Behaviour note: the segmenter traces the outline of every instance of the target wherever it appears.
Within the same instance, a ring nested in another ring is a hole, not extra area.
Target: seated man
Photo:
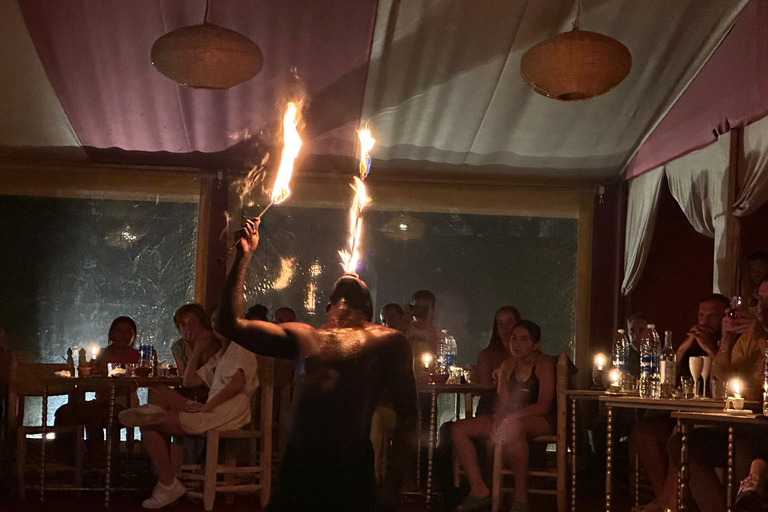
[[[725,375],[729,372],[749,376],[746,385],[749,399],[761,400],[760,391],[763,385],[765,362],[764,358],[768,326],[768,278],[764,278],[760,283],[757,290],[757,317],[753,316],[744,308],[723,322],[724,337],[723,350],[724,354],[720,361],[716,360],[718,372]],[[764,441],[766,437],[764,431],[752,439],[763,441],[754,447],[757,458],[752,461],[748,476],[742,481],[734,506],[734,510],[762,510],[765,504],[765,483],[768,478],[768,447]],[[727,350],[735,338],[736,340],[730,353],[730,369],[726,361]]]
[[[296,370],[296,385],[290,419],[289,436],[277,488],[267,508],[269,512],[338,511],[361,512],[373,510],[377,504],[372,446],[369,438],[372,414],[383,391],[387,390],[397,417],[393,438],[392,466],[387,476],[385,497],[392,501],[402,486],[417,428],[416,390],[410,346],[404,335],[392,329],[369,323],[373,315],[371,298],[367,286],[356,276],[345,274],[334,284],[327,309],[327,320],[320,329],[297,321],[280,325],[243,318],[243,294],[245,277],[254,251],[258,245],[258,219],[247,220],[232,269],[227,279],[217,320],[217,328],[233,341],[258,354],[293,360]]]
[[[763,381],[764,353],[766,334],[764,325],[744,309],[728,313],[722,323],[723,335],[713,365],[713,376],[723,382],[735,377],[741,381],[744,396],[749,400],[760,400]],[[720,428],[694,428],[690,436],[690,489],[701,512],[712,512],[726,510],[725,492],[714,470],[715,466],[725,466],[727,461],[727,430]],[[735,475],[747,475],[747,466],[755,449],[760,449],[756,441],[764,439],[765,434],[755,434],[753,429],[737,429],[735,434],[737,456],[735,460]],[[680,449],[680,434],[675,434],[668,443],[668,451],[675,464],[679,467]],[[760,289],[768,300],[768,283],[763,283]]]
[[[673,432],[674,422],[667,414],[653,414],[647,416],[636,424],[633,435],[636,446],[642,446],[643,450],[638,450],[638,458],[640,465],[644,468],[656,496],[654,501],[641,509],[647,512],[674,509],[677,499],[677,474],[670,462],[667,451],[669,439]],[[677,349],[677,374],[690,374],[688,367],[688,358],[704,354],[715,360],[720,342],[723,318],[730,302],[724,295],[714,294],[703,299],[699,304],[697,322],[689,331],[685,339]]]
[[[150,403],[141,407],[124,410],[119,415],[120,421],[127,426],[141,426],[142,441],[158,476],[158,481],[150,498],[142,502],[142,508],[153,509],[161,508],[176,500],[186,492],[184,485],[174,475],[167,438],[171,435],[197,435],[212,430],[223,430],[238,429],[251,420],[250,397],[258,385],[256,358],[253,353],[225,339],[216,340],[224,346],[218,353],[199,368],[197,363],[205,352],[212,338],[204,337],[195,343],[183,378],[185,387],[204,385],[210,389],[205,404],[189,399],[165,386],[153,386],[149,388]]]
[[[189,356],[195,348],[196,340],[205,339],[206,349],[199,357],[195,371],[203,365],[221,349],[220,343],[214,335],[210,322],[210,316],[206,314],[205,310],[202,305],[195,303],[182,305],[175,313],[173,319],[181,338],[171,345],[171,352],[178,371],[178,375],[185,376]],[[183,388],[182,393],[185,397],[204,403],[207,397],[208,389],[204,386]]]

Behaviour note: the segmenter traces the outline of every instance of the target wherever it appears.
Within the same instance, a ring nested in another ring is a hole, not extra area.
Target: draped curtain
[[[727,198],[727,180],[730,156],[730,132],[719,138],[717,142],[666,164],[666,174],[670,190],[691,224],[697,232],[714,239],[713,289],[716,293],[722,290],[730,290],[730,275],[722,270],[722,266],[727,256],[727,248],[725,242],[725,222],[728,209]]]
[[[622,287],[622,293],[626,296],[632,291],[638,282],[648,256],[656,219],[663,175],[663,167],[659,167],[640,176],[630,181],[628,191],[627,214],[625,237],[624,276]]]
[[[738,192],[734,207],[734,216],[745,217],[749,215],[768,200],[768,117],[746,127],[743,132],[743,151],[740,156],[739,169]]]

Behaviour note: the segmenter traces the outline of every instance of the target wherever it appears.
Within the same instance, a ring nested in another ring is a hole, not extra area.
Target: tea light
[[[429,367],[432,361],[432,357],[430,353],[426,352],[425,352],[422,357],[422,361],[425,369],[429,369]]]
[[[91,347],[92,361],[96,359],[99,353],[100,349],[101,348],[95,345]]]
[[[610,393],[619,393],[621,390],[620,375],[619,371],[614,369],[609,373],[611,383],[610,386]]]
[[[733,394],[733,398],[737,399],[741,398],[740,393],[740,384],[738,379],[733,379],[730,384],[730,389],[732,390]]]
[[[729,396],[726,401],[726,411],[732,408],[736,410],[742,410],[744,405],[744,400],[740,394],[740,383],[737,379],[733,379],[730,383],[729,387],[733,394],[733,396]]]

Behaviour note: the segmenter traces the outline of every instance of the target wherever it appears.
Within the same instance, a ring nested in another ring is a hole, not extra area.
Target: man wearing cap
[[[217,330],[230,339],[259,355],[290,359],[294,362],[297,380],[290,421],[288,444],[280,472],[279,484],[267,508],[268,512],[299,511],[368,511],[393,505],[395,495],[402,485],[418,425],[417,397],[410,346],[403,333],[372,323],[372,303],[367,286],[355,275],[345,274],[334,284],[327,309],[327,320],[321,328],[315,328],[300,322],[277,324],[244,319],[243,291],[245,277],[254,251],[258,245],[258,219],[246,221],[233,267],[227,279],[217,318]],[[372,415],[380,396],[387,389],[398,418],[393,438],[392,468],[388,472],[381,497],[377,500],[373,461],[373,452],[369,438]]]

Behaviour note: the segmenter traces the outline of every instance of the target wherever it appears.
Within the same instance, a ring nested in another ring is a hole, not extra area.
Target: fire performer
[[[410,345],[402,333],[386,327],[372,324],[372,301],[366,284],[355,275],[346,273],[334,284],[327,309],[327,320],[320,329],[298,322],[275,324],[244,319],[244,281],[253,253],[259,242],[258,228],[260,220],[246,220],[243,237],[238,244],[235,263],[227,279],[217,318],[217,329],[228,338],[259,355],[291,359],[294,363],[297,380],[290,420],[289,438],[277,489],[267,508],[269,512],[298,511],[368,511],[393,508],[397,491],[401,489],[418,427],[417,396]],[[372,416],[381,395],[387,389],[397,416],[391,467],[377,500],[372,448],[369,438]]]

